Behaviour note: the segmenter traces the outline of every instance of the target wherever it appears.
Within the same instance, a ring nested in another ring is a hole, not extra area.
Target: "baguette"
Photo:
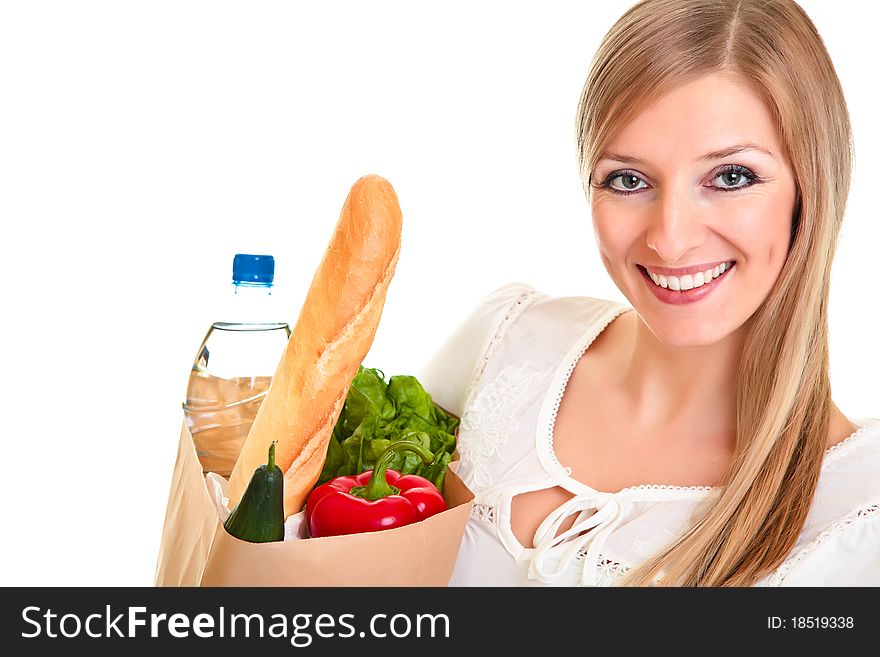
[[[322,471],[330,438],[353,379],[372,344],[384,304],[388,286],[394,274],[400,251],[402,218],[396,194],[389,182],[378,175],[366,175],[353,185],[344,204],[327,250],[314,276],[295,325],[264,400],[259,409],[231,474],[227,490],[231,509],[238,503],[255,469],[264,462],[270,443],[276,440],[276,462],[284,474],[284,518],[299,512]]]

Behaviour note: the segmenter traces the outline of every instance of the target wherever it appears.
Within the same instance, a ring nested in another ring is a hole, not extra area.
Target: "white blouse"
[[[452,466],[476,496],[450,584],[456,586],[611,585],[626,571],[673,542],[699,518],[719,488],[643,484],[612,492],[599,491],[570,477],[571,470],[557,460],[553,447],[553,427],[562,396],[575,365],[598,334],[616,317],[631,307],[592,297],[551,297],[523,283],[510,283],[485,296],[417,375],[438,405],[461,417],[458,440],[459,461]],[[757,583],[761,586],[880,586],[880,420],[849,418],[860,429],[826,451],[816,494],[802,532],[784,564]],[[553,511],[538,528],[532,545],[523,546],[512,532],[510,520],[511,499],[518,494],[559,486],[574,496]],[[557,537],[558,528],[574,513],[574,525]]]

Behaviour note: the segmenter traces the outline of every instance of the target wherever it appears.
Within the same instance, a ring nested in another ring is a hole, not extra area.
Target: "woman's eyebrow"
[[[775,155],[770,151],[756,144],[738,144],[708,153],[697,159],[701,161],[719,159],[738,153],[752,150],[762,152],[775,158]],[[643,160],[638,157],[622,154],[606,152],[600,156],[599,160],[606,159],[627,163],[643,163]]]
[[[762,152],[775,158],[774,154],[770,151],[756,144],[741,144],[708,153],[699,159],[703,160],[720,159],[740,152],[752,150]]]

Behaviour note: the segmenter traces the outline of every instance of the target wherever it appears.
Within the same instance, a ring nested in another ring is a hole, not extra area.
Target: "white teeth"
[[[681,290],[686,290],[698,288],[716,278],[732,267],[732,264],[727,263],[723,263],[713,269],[709,269],[704,272],[698,272],[692,275],[684,275],[680,277],[665,275],[661,275],[649,272],[649,276],[656,285],[676,291]]]

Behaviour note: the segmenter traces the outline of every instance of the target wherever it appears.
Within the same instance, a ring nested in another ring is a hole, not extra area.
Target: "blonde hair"
[[[827,324],[830,270],[849,191],[853,155],[849,116],[841,86],[819,33],[802,8],[792,0],[643,0],[629,9],[606,34],[594,58],[579,104],[577,119],[578,158],[586,193],[597,159],[618,132],[652,102],[677,85],[717,71],[744,75],[772,112],[798,188],[788,255],[774,288],[750,319],[736,383],[737,432],[734,456],[723,486],[695,525],[666,550],[625,574],[623,585],[748,586],[777,568],[790,552],[805,522],[816,488],[827,441],[831,409]]]

